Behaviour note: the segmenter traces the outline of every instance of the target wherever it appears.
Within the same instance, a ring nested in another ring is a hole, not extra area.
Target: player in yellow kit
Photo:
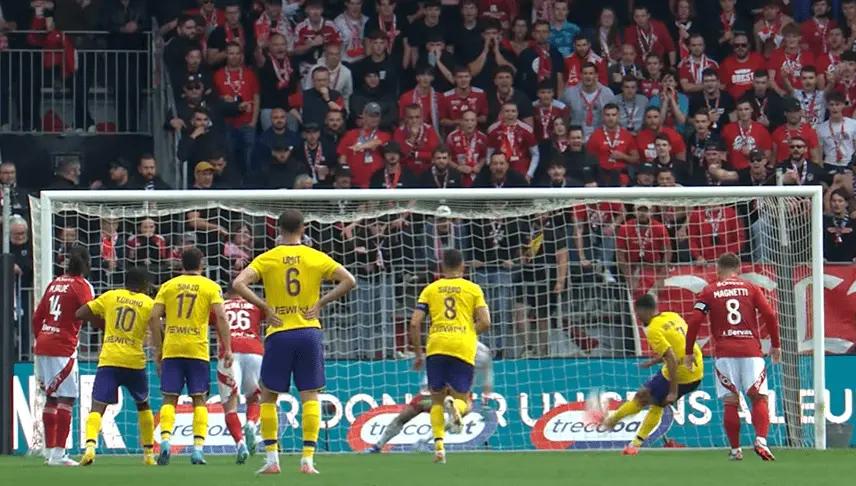
[[[651,432],[660,422],[665,407],[698,388],[703,376],[702,349],[696,344],[693,349],[693,369],[688,369],[684,364],[687,324],[679,314],[672,312],[659,312],[656,300],[652,295],[646,294],[635,301],[635,308],[637,315],[644,326],[647,339],[654,357],[641,366],[649,367],[662,361],[665,362],[663,368],[645,383],[632,400],[624,403],[612,414],[601,421],[609,430],[622,419],[638,413],[648,405],[649,409],[636,436],[623,450],[624,455],[637,455],[640,448]]]
[[[170,440],[175,421],[175,405],[185,384],[193,402],[193,425],[194,445],[190,463],[204,465],[203,448],[207,430],[208,415],[205,401],[209,388],[209,340],[208,336],[209,316],[213,312],[224,366],[228,368],[232,363],[230,335],[223,306],[224,301],[218,284],[201,275],[203,256],[199,249],[191,248],[184,251],[181,256],[183,274],[168,281],[162,285],[156,297],[150,320],[155,361],[161,376],[161,389],[163,396],[163,404],[160,410],[161,448],[157,461],[159,465],[168,465],[170,457]]]
[[[427,342],[426,372],[431,399],[430,417],[435,444],[435,463],[445,463],[445,450],[444,446],[445,428],[444,408],[451,418],[453,425],[459,427],[469,405],[469,395],[473,380],[478,339],[476,335],[486,331],[490,325],[490,316],[482,289],[476,284],[463,278],[465,269],[463,256],[459,250],[448,249],[443,252],[443,277],[425,287],[418,298],[417,307],[410,321],[411,342],[415,351],[414,368],[421,369],[423,357],[421,337],[422,326],[425,316],[429,316],[431,321]]]
[[[302,213],[296,210],[287,210],[280,217],[278,222],[283,244],[257,257],[239,275],[233,283],[233,290],[244,298],[264,311],[267,321],[264,356],[262,361],[260,383],[262,389],[260,417],[261,433],[266,449],[266,461],[258,474],[275,474],[280,472],[278,453],[278,395],[289,391],[292,377],[299,392],[302,406],[303,448],[299,471],[308,474],[317,474],[314,464],[314,454],[320,429],[321,410],[317,392],[325,386],[322,334],[318,316],[325,305],[342,297],[357,285],[353,275],[326,254],[302,244],[304,232],[304,221]],[[248,287],[261,279],[266,297],[261,299]],[[336,286],[320,297],[321,282],[335,280]],[[361,316],[368,320],[374,316]]]
[[[153,453],[154,419],[149,403],[148,382],[145,369],[146,359],[144,348],[147,325],[154,302],[147,294],[150,286],[150,274],[143,268],[129,268],[125,273],[125,288],[106,292],[97,298],[82,306],[76,311],[75,318],[100,324],[104,331],[103,342],[92,392],[92,408],[86,422],[86,448],[80,463],[83,467],[94,463],[95,449],[103,415],[108,405],[117,403],[119,387],[125,387],[136,403],[141,441],[144,452],[144,464],[155,465]]]

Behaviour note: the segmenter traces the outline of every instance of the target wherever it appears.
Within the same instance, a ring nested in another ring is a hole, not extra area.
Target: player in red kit
[[[718,281],[709,285],[701,292],[688,323],[686,349],[692,350],[701,324],[708,319],[710,324],[710,334],[714,351],[717,394],[724,404],[724,427],[731,446],[730,459],[742,460],[740,441],[739,394],[744,393],[751,402],[751,420],[756,433],[754,450],[764,461],[774,461],[774,457],[767,445],[766,438],[770,420],[767,395],[766,367],[762,352],[758,313],[761,317],[769,334],[772,346],[770,353],[772,363],[777,364],[781,359],[781,349],[777,316],[761,290],[750,282],[737,277],[740,270],[740,258],[733,253],[724,253],[717,261]]]
[[[82,321],[75,318],[76,310],[93,299],[93,288],[85,278],[90,268],[90,256],[84,248],[76,247],[70,251],[66,273],[50,282],[33,315],[32,324],[35,340],[34,349],[35,357],[34,364],[36,379],[46,395],[46,401],[42,415],[47,462],[48,466],[78,466],[77,462],[69,458],[64,451],[71,426],[71,416],[74,403],[79,393],[78,378],[77,349]]]
[[[263,351],[261,332],[262,313],[259,308],[248,302],[229,289],[226,295],[227,299],[223,305],[229,327],[233,354],[233,362],[231,368],[223,368],[222,361],[218,362],[217,377],[218,387],[225,416],[225,424],[237,447],[237,462],[242,465],[246,460],[248,453],[255,453],[256,434],[260,411],[259,398],[260,394],[259,380]],[[237,412],[239,394],[246,398],[246,423],[242,429]]]

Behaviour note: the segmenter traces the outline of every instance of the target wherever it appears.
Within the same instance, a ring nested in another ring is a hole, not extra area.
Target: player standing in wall
[[[261,394],[261,432],[266,451],[266,461],[258,474],[276,474],[280,472],[278,452],[278,395],[289,391],[292,377],[299,392],[302,408],[303,448],[300,469],[304,474],[317,474],[314,464],[314,454],[320,429],[321,411],[317,393],[325,386],[322,332],[318,317],[323,307],[345,295],[356,286],[356,280],[350,272],[324,253],[302,244],[305,229],[303,214],[296,210],[286,210],[278,220],[282,244],[256,258],[238,276],[232,285],[235,292],[264,311],[267,324],[260,378]],[[248,287],[261,279],[266,299],[261,298]],[[319,298],[322,281],[336,281],[336,286]]]
[[[225,423],[237,446],[237,464],[243,464],[250,453],[255,454],[256,444],[256,433],[259,416],[259,376],[261,368],[263,349],[261,337],[261,328],[262,314],[261,309],[243,299],[230,288],[227,292],[224,310],[230,331],[233,354],[233,362],[231,367],[227,368],[220,364],[217,371],[218,388],[225,415]],[[237,412],[239,393],[246,398],[246,421],[243,430]]]
[[[410,321],[411,342],[415,352],[414,369],[421,369],[423,358],[421,335],[424,318],[428,315],[431,321],[427,343],[427,355],[426,370],[432,405],[430,411],[431,421],[435,444],[434,463],[445,463],[445,426],[444,407],[454,426],[459,427],[469,407],[469,397],[474,375],[474,368],[478,339],[477,335],[487,331],[490,326],[490,316],[482,289],[476,284],[463,278],[465,267],[462,253],[454,249],[446,249],[443,254],[442,267],[444,277],[425,287],[418,298],[417,307]]]
[[[47,466],[78,466],[77,462],[67,456],[65,448],[71,426],[71,414],[74,403],[79,393],[77,355],[77,350],[82,322],[75,314],[78,308],[93,299],[93,287],[85,278],[90,269],[90,255],[84,248],[76,247],[70,249],[66,273],[50,282],[33,315],[34,359],[35,377],[47,397],[42,416],[44,428]]]
[[[146,358],[144,346],[150,314],[155,302],[148,296],[151,278],[147,270],[143,268],[130,268],[126,271],[124,288],[108,291],[76,310],[76,317],[89,322],[97,322],[104,331],[104,336],[92,392],[92,408],[85,423],[86,447],[80,464],[86,466],[94,463],[98,436],[101,429],[102,418],[108,405],[117,403],[119,390],[123,385],[134,399],[138,413],[139,432],[144,454],[144,465],[155,465],[155,460],[153,452],[154,418],[148,401],[149,395],[148,381],[145,368]]]
[[[196,247],[182,251],[181,260],[183,274],[164,283],[156,296],[149,323],[151,331],[156,366],[161,376],[161,387],[163,402],[160,413],[161,442],[157,465],[168,465],[170,458],[170,441],[175,422],[175,407],[184,385],[193,401],[193,426],[194,445],[191,457],[191,464],[204,466],[203,448],[207,432],[208,416],[206,400],[209,389],[209,314],[214,313],[216,317],[216,328],[224,366],[228,368],[232,362],[230,336],[226,322],[221,289],[216,283],[201,275],[203,267],[203,253]]]
[[[724,253],[717,261],[717,282],[710,284],[701,292],[688,323],[685,365],[691,370],[693,366],[692,352],[700,326],[705,320],[709,320],[711,338],[714,350],[717,394],[724,404],[724,427],[731,446],[730,459],[739,461],[743,458],[740,442],[739,394],[744,392],[751,402],[751,420],[756,433],[754,451],[765,461],[776,460],[766,442],[769,423],[767,372],[762,350],[758,317],[759,312],[769,333],[771,344],[770,356],[774,365],[781,361],[780,335],[777,316],[761,290],[751,283],[738,277],[740,270],[740,258],[733,253]]]

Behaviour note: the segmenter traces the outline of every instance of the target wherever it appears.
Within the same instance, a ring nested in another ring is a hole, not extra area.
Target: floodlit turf
[[[321,476],[303,476],[297,472],[298,458],[294,456],[281,456],[282,474],[271,477],[255,477],[254,472],[263,459],[258,454],[242,466],[235,465],[232,457],[208,456],[208,466],[190,466],[188,457],[175,455],[169,467],[143,466],[138,457],[98,457],[95,465],[84,468],[47,468],[36,458],[0,457],[0,484],[12,486],[220,486],[271,484],[304,485],[450,486],[455,485],[479,486],[602,485],[614,486],[647,485],[727,486],[756,485],[853,485],[856,472],[856,451],[776,451],[779,460],[774,463],[762,463],[749,449],[743,463],[728,462],[725,450],[715,451],[645,451],[637,457],[623,457],[617,452],[582,453],[578,452],[541,453],[450,453],[446,465],[432,465],[430,454],[334,455],[319,455],[316,461]]]

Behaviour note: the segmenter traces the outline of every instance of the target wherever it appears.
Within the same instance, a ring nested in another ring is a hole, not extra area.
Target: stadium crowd
[[[856,73],[856,0],[583,1],[541,0],[368,0],[189,0],[165,2],[74,0],[106,29],[129,34],[145,28],[154,14],[167,41],[162,53],[176,99],[165,128],[178,135],[177,160],[188,163],[189,189],[450,188],[777,185],[821,184],[826,188],[825,257],[829,262],[852,262],[856,256],[853,218]],[[403,280],[424,281],[436,272],[438,249],[452,245],[465,249],[477,282],[487,285],[500,336],[513,334],[517,301],[530,304],[536,334],[549,327],[550,309],[578,287],[568,281],[640,284],[640,267],[711,262],[728,250],[760,262],[769,232],[752,204],[733,204],[699,209],[587,204],[557,215],[473,221],[397,217],[312,227],[309,237],[350,267],[359,280],[351,314],[376,315],[385,328],[396,326],[393,301]],[[201,246],[227,281],[275,238],[271,224],[221,209],[205,209],[162,221],[146,219],[129,223],[91,218],[59,225],[56,265],[71,246],[82,243],[92,249],[99,283],[128,262],[145,262],[169,275],[183,247]],[[135,155],[114,162],[99,181],[81,181],[79,162],[62,162],[51,188],[166,189],[157,172],[172,163]],[[14,163],[0,166],[0,181],[15,188],[13,200],[23,216],[13,222],[13,246],[21,256],[20,274],[32,278],[24,188],[16,188]],[[0,1],[0,32],[14,29],[13,12],[32,23],[47,15],[47,2],[28,11],[21,2]],[[385,342],[357,332],[361,350],[389,352],[394,332],[383,332]],[[585,331],[571,332],[583,351],[599,345]],[[507,354],[547,353],[543,337],[531,339],[539,344]],[[615,350],[629,349],[620,335]],[[338,202],[343,215],[354,205]]]

